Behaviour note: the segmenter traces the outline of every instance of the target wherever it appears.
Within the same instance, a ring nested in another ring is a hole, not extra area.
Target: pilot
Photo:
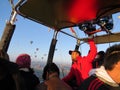
[[[88,45],[89,43],[90,48],[89,52],[87,56],[84,56],[82,57],[80,52],[75,50],[73,51],[70,50],[69,53],[71,56],[72,61],[72,65],[70,71],[67,76],[65,76],[62,80],[69,84],[70,86],[71,84],[71,82],[69,81],[73,80],[74,77],[74,81],[76,78],[76,84],[75,88],[80,85],[83,81],[84,80],[90,75],[88,74],[89,72],[92,68],[92,62],[95,58],[97,53],[97,49],[95,44],[93,38],[89,38],[88,41]]]

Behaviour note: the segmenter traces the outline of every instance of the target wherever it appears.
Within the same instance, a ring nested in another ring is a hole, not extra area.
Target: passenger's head
[[[44,67],[44,68],[42,76],[45,81],[47,78],[47,74],[49,74],[49,75],[53,73],[57,73],[59,77],[60,73],[58,66],[54,63],[50,63],[48,64]]]
[[[96,56],[93,62],[92,61],[93,68],[97,68],[101,66],[102,65],[103,65],[105,53],[104,51],[99,51]]]
[[[70,49],[69,53],[71,56],[73,62],[77,60],[75,59],[79,56],[81,56],[81,53],[80,52],[76,50],[72,51]]]
[[[26,54],[21,54],[17,57],[16,62],[19,66],[21,68],[30,68],[31,63],[31,59],[30,55]]]
[[[105,52],[103,51],[99,51],[96,56],[96,58],[104,58]]]
[[[106,70],[113,70],[116,65],[119,64],[119,67],[120,67],[120,44],[116,44],[110,47],[106,50],[105,59],[104,59],[104,65]],[[120,68],[119,68],[120,69]]]

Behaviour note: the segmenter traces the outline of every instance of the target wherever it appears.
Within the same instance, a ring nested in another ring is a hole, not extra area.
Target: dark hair
[[[103,65],[105,53],[104,51],[100,51],[96,54],[99,56],[95,58],[92,63],[93,68],[96,68],[101,66],[102,65]]]
[[[100,55],[100,58],[103,58],[105,54],[105,52],[104,51],[100,51],[96,54]]]
[[[55,72],[59,73],[57,74],[60,75],[60,73],[59,69],[55,63],[48,63],[44,68],[42,76],[43,79],[46,80],[46,76],[47,72],[50,74]]]
[[[120,44],[116,44],[112,46],[107,49],[106,52],[104,61],[104,65],[106,70],[112,70],[113,69],[115,64],[117,64],[118,61],[120,61]]]

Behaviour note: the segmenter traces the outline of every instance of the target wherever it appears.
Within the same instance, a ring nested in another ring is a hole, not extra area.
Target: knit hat
[[[31,62],[31,60],[30,55],[26,54],[21,54],[17,57],[16,62],[19,66],[21,68],[30,68]]]

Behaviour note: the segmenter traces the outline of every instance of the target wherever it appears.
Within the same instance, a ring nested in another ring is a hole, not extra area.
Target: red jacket
[[[87,56],[82,57],[80,56],[77,57],[77,61],[72,64],[70,71],[67,76],[66,76],[61,80],[64,80],[67,84],[69,81],[69,80],[73,78],[74,77],[75,77],[77,81],[77,85],[79,86],[83,80],[87,78],[88,76],[88,72],[89,74],[90,69],[92,69],[92,62],[94,59],[97,53],[97,49],[93,40],[88,40],[88,42],[90,46],[90,51]]]

